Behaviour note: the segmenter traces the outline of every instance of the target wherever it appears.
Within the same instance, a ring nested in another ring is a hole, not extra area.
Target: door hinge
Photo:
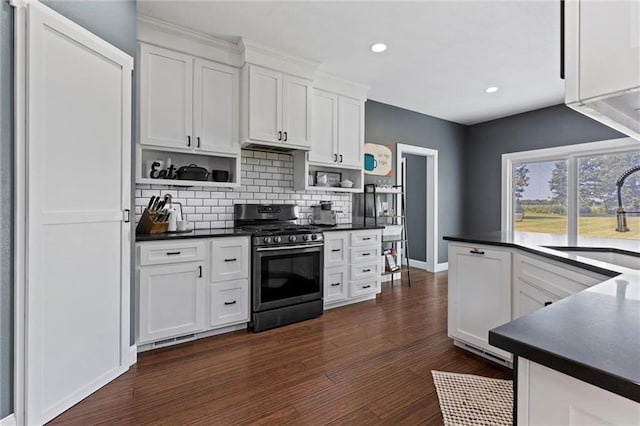
[[[123,212],[123,219],[125,223],[129,223],[130,221],[130,209],[125,209]]]

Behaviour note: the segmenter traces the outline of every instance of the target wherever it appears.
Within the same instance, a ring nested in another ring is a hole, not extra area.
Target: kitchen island
[[[445,237],[449,242],[507,249],[513,254],[515,265],[518,260],[515,256],[534,255],[539,259],[600,274],[603,280],[560,300],[544,303],[544,307],[522,316],[513,311],[514,320],[498,326],[488,331],[488,344],[512,354],[515,371],[517,416],[518,424],[540,423],[579,424],[591,421],[618,424],[638,424],[640,420],[640,270],[588,258],[590,252],[602,253],[606,247],[557,247],[557,242],[541,238],[534,244],[523,242],[500,233],[454,237]],[[630,240],[625,248],[613,248],[613,252],[631,259],[640,257],[640,243]],[[513,276],[514,286],[518,285],[517,270]],[[543,264],[538,274],[545,273]],[[514,295],[519,291],[514,287]]]

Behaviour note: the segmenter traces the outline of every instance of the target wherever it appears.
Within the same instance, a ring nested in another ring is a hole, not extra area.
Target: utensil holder
[[[136,228],[136,234],[154,234],[163,233],[167,232],[169,225],[169,221],[157,222],[156,219],[159,213],[155,212],[152,212],[147,209],[145,209],[139,222]]]

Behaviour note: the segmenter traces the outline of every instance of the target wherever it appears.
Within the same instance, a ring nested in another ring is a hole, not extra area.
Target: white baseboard
[[[0,426],[16,426],[17,422],[16,421],[15,413],[13,413],[2,419],[0,419]]]
[[[426,262],[418,260],[409,259],[410,266],[413,268],[416,268],[421,269],[427,271],[429,270]]]
[[[448,262],[443,262],[445,263],[441,263],[437,264],[434,272],[439,272],[448,270]]]
[[[137,345],[135,344],[129,347],[129,352],[128,365],[131,366],[137,363]]]

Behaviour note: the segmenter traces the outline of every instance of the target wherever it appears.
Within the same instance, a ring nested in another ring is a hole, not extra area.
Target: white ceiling
[[[564,83],[559,77],[560,40],[559,2],[555,0],[465,1],[284,1],[139,1],[137,7],[139,13],[234,42],[241,37],[290,54],[320,62],[320,70],[342,78],[370,85],[369,99],[468,125],[552,105],[563,103]],[[381,40],[389,46],[386,52],[376,55],[369,50],[370,45]],[[501,90],[493,94],[486,94],[484,88],[497,85]]]

